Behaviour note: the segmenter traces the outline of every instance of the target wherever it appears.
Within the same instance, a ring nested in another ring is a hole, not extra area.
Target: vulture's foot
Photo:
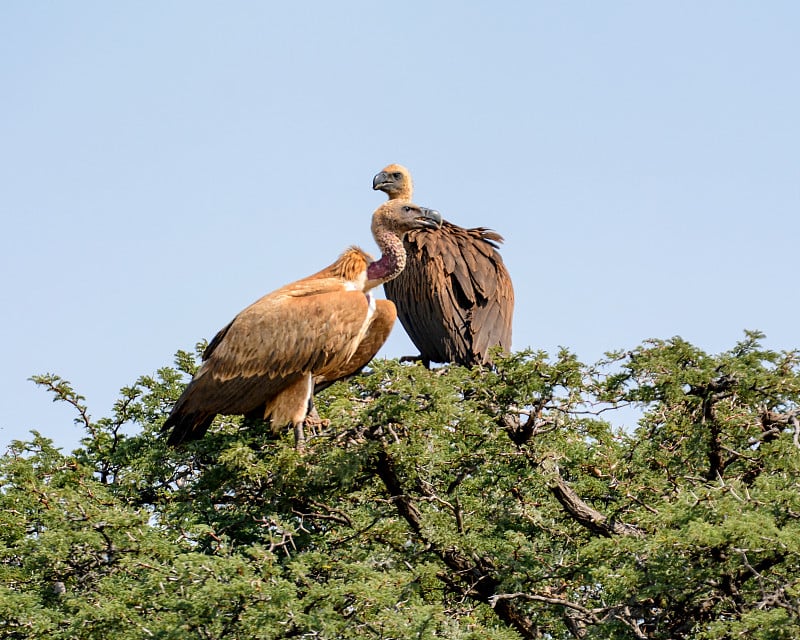
[[[308,429],[312,437],[318,435],[318,429],[323,428],[327,428],[330,424],[330,420],[321,418],[318,413],[316,407],[312,404],[311,408],[306,417],[303,423],[304,428]]]

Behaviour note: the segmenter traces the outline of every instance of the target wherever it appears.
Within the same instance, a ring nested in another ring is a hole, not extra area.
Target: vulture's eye
[[[404,211],[407,212],[411,212],[415,210],[414,207],[408,206],[404,206]]]
[[[400,180],[402,176],[402,174],[400,173],[395,173],[391,174],[392,179],[396,180]]]

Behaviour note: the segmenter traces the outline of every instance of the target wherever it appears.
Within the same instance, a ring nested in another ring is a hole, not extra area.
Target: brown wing
[[[503,238],[498,234],[485,228],[465,229],[444,221],[440,231],[425,230],[409,233],[406,239],[407,261],[404,271],[394,280],[384,284],[387,297],[395,302],[400,320],[424,360],[438,362],[454,362],[467,366],[487,362],[489,348],[497,345],[510,351],[514,297],[512,282],[496,246]]]
[[[205,361],[176,404],[164,427],[173,429],[168,441],[171,445],[202,437],[216,414],[248,414],[266,405],[278,394],[312,372],[338,366],[350,358],[357,347],[368,317],[368,302],[365,295],[358,291],[345,291],[337,290],[292,296],[281,290],[265,296],[244,310],[212,340],[204,355]]]
[[[334,368],[318,372],[315,378],[315,394],[326,388],[338,380],[344,379],[359,373],[373,358],[386,341],[397,318],[396,306],[390,301],[380,299],[375,301],[376,306],[367,330],[356,351],[348,361]]]

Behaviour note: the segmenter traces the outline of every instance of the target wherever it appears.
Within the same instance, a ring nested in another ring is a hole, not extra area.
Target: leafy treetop
[[[513,638],[743,638],[800,638],[800,371],[797,352],[766,351],[751,331],[731,351],[711,356],[679,338],[651,341],[587,367],[565,349],[554,356],[528,351],[497,357],[494,369],[427,368],[377,360],[369,373],[333,386],[315,399],[322,417],[301,457],[289,436],[273,438],[267,425],[234,417],[219,418],[206,438],[181,449],[167,449],[158,431],[196,363],[194,354],[179,352],[176,364],[123,389],[110,417],[92,420],[82,397],[57,375],[36,376],[35,381],[74,407],[85,437],[80,448],[67,456],[35,432],[30,442],[13,442],[0,462],[0,630],[4,638],[436,638],[509,640]],[[614,428],[611,417],[628,406],[642,415],[636,428]]]

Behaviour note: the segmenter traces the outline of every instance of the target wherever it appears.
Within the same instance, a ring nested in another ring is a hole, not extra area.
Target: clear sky
[[[800,3],[791,1],[539,2],[466,1],[348,2],[8,2],[0,3],[0,244],[3,354],[0,385],[0,447],[35,428],[67,448],[80,438],[71,412],[26,379],[36,373],[57,372],[85,395],[93,418],[107,415],[119,388],[172,362],[174,352],[211,336],[253,299],[327,265],[351,243],[375,251],[369,231],[370,213],[385,197],[371,190],[371,176],[391,161],[409,166],[416,181],[415,200],[463,226],[490,226],[506,236],[503,253],[516,287],[514,347],[553,350],[562,344],[590,363],[609,350],[634,347],[647,338],[683,337],[713,354],[731,348],[747,328],[765,331],[768,347],[798,348],[798,248],[800,199]],[[381,353],[390,358],[414,352],[399,324]]]

